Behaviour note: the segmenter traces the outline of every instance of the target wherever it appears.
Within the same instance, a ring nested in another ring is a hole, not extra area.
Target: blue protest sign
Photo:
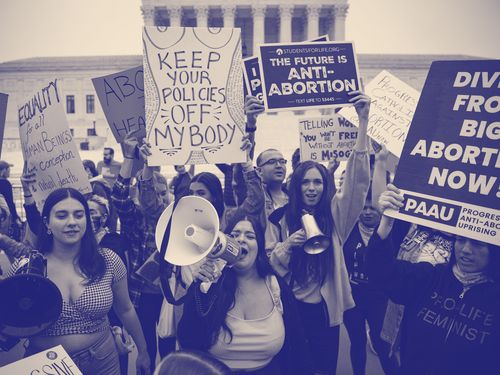
[[[106,76],[93,78],[92,81],[108,123],[117,142],[122,142],[126,135],[131,132],[136,132],[137,138],[143,138],[146,134],[145,108],[144,89],[144,75],[142,66],[138,66],[127,70],[111,74]]]
[[[360,89],[360,84],[357,62],[353,44],[349,42],[314,42],[316,43],[270,44],[259,46],[260,56],[259,61],[261,70],[264,102],[267,111],[294,110],[330,107],[340,107],[350,105],[348,92]]]
[[[409,221],[490,243],[500,244],[500,192],[499,179],[500,157],[500,123],[497,118],[500,111],[500,60],[482,60],[478,61],[441,61],[432,63],[402,153],[394,183],[405,192],[405,202],[399,213],[390,215]]]

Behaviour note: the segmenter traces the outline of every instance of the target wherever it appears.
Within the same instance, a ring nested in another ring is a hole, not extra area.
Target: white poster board
[[[420,93],[416,90],[387,71],[383,70],[371,81],[366,85],[365,92],[372,100],[370,109],[369,122],[367,132],[368,136],[380,144],[385,145],[390,153],[399,158],[419,99]],[[358,127],[358,117],[355,108],[351,106],[342,109],[339,113]]]
[[[51,192],[59,188],[66,187],[75,188],[83,194],[91,193],[92,191],[89,181],[67,122],[63,105],[61,101],[63,97],[59,80],[55,79],[49,82],[30,96],[18,108],[19,132],[24,160],[28,162],[28,170],[36,174],[36,184],[32,185],[32,193],[39,209],[41,210],[46,199]]]
[[[6,366],[0,368],[0,375],[29,375],[48,374],[83,375],[71,358],[61,345],[55,347],[20,360]]]
[[[343,117],[339,115],[329,115],[331,116],[309,117],[303,117],[299,118],[300,149],[300,161],[312,160],[318,162],[326,162],[334,160],[341,161],[347,160],[356,142],[358,134],[358,129],[351,123]]]
[[[240,150],[245,129],[241,45],[240,29],[227,28],[145,27],[143,31],[144,59],[144,82],[146,114],[147,141],[152,145],[152,155],[148,159],[149,166],[164,165],[205,164],[242,162],[246,160],[246,153]]]

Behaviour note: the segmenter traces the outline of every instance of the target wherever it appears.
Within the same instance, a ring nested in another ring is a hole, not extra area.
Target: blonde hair
[[[109,203],[107,199],[106,199],[101,196],[94,194],[88,200],[88,202],[94,202],[97,204],[101,207],[105,209],[105,213],[108,217],[110,214]]]

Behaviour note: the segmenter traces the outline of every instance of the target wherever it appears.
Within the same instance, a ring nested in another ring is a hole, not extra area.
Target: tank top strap
[[[277,278],[273,275],[268,275],[266,278],[266,285],[272,298],[273,302],[274,305],[281,314],[283,314],[283,305],[280,296],[281,293],[279,284]]]

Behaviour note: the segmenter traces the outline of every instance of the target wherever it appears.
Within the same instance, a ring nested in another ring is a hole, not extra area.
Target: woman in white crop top
[[[228,366],[236,373],[267,375],[310,374],[310,362],[304,354],[305,342],[304,333],[300,328],[293,294],[282,280],[273,274],[265,252],[264,233],[257,220],[251,217],[244,217],[229,224],[226,231],[236,239],[241,248],[242,255],[239,261],[231,268],[225,268],[217,282],[213,284],[207,294],[200,292],[199,281],[212,281],[217,274],[210,261],[204,264],[199,275],[199,280],[191,285],[185,301],[184,312],[178,328],[178,339],[182,349],[196,349],[208,352]]]
[[[98,249],[92,228],[89,207],[83,195],[74,188],[61,188],[52,192],[45,201],[41,216],[43,221],[37,241],[37,247],[47,260],[47,277],[56,284],[62,295],[63,303],[62,311],[57,321],[39,335],[31,338],[25,357],[61,344],[84,374],[119,375],[120,371],[117,353],[107,315],[112,306],[121,321],[136,343],[139,353],[136,364],[138,374],[149,374],[150,363],[142,330],[134,308],[129,298],[125,265],[115,253],[108,249]]]

